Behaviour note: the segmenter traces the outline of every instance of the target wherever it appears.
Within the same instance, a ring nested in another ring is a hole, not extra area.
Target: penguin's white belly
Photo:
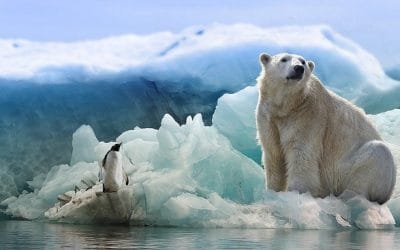
[[[118,190],[121,186],[125,184],[124,181],[124,177],[123,173],[122,168],[113,168],[115,169],[110,169],[106,171],[104,171],[104,187],[105,191],[112,192],[118,191]]]
[[[125,175],[124,170],[122,166],[122,156],[119,152],[111,151],[108,155],[104,166],[102,170],[104,189],[105,192],[114,192],[116,191],[124,185],[126,185]]]

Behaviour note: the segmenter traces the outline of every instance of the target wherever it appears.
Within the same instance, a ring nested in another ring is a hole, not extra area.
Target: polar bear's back
[[[382,140],[376,129],[363,110],[359,108],[349,101],[326,89],[316,77],[313,77],[313,80],[322,90],[315,92],[323,96],[318,98],[322,103],[321,107],[326,111],[328,121],[326,129],[326,133],[330,133],[335,137],[331,140],[341,142],[341,147],[347,148],[351,145],[360,143],[362,144],[371,140]]]

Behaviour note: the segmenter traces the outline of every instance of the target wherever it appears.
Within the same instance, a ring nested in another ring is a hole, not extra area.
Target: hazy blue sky
[[[188,26],[195,25],[206,25],[210,23],[217,22],[228,24],[239,22],[251,23],[264,27],[286,25],[328,24],[336,30],[360,44],[379,58],[385,66],[400,64],[400,37],[399,33],[400,21],[400,0],[381,1],[373,0],[341,0],[329,1],[325,0],[313,1],[309,0],[293,1],[286,0],[262,1],[195,0],[143,1],[113,0],[17,0],[0,0],[0,38],[21,38],[44,41],[70,41],[86,39],[94,39],[109,36],[130,33],[137,33],[141,34],[167,30],[174,31],[179,31]]]

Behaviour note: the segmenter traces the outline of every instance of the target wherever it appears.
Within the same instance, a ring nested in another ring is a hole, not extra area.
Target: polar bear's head
[[[298,55],[292,54],[283,53],[272,56],[265,54],[260,54],[260,61],[264,72],[269,81],[274,82],[280,83],[285,83],[289,85],[295,85],[303,82],[307,82],[314,68],[314,63],[311,61],[307,61],[302,57]]]
[[[294,102],[303,95],[307,93],[308,88],[314,65],[313,61],[306,61],[302,56],[291,54],[284,53],[273,56],[265,54],[260,54],[260,59],[262,70],[260,75],[257,80],[260,90],[260,94],[261,100],[268,100],[273,102],[277,105],[282,105],[290,100]]]

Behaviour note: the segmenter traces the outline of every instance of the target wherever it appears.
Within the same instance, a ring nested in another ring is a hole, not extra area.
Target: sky
[[[299,1],[281,0],[270,1],[230,0],[174,0],[158,1],[118,0],[13,0],[0,0],[0,38],[19,38],[40,41],[57,41],[68,42],[82,40],[89,40],[112,36],[132,33],[139,34],[145,34],[163,31],[179,32],[187,27],[197,25],[205,26],[216,22],[226,24],[239,23],[249,23],[264,27],[271,27],[291,25],[304,25],[327,24],[340,33],[356,42],[376,56],[386,68],[400,64],[400,0],[337,0],[333,1],[323,0],[303,0]]]

